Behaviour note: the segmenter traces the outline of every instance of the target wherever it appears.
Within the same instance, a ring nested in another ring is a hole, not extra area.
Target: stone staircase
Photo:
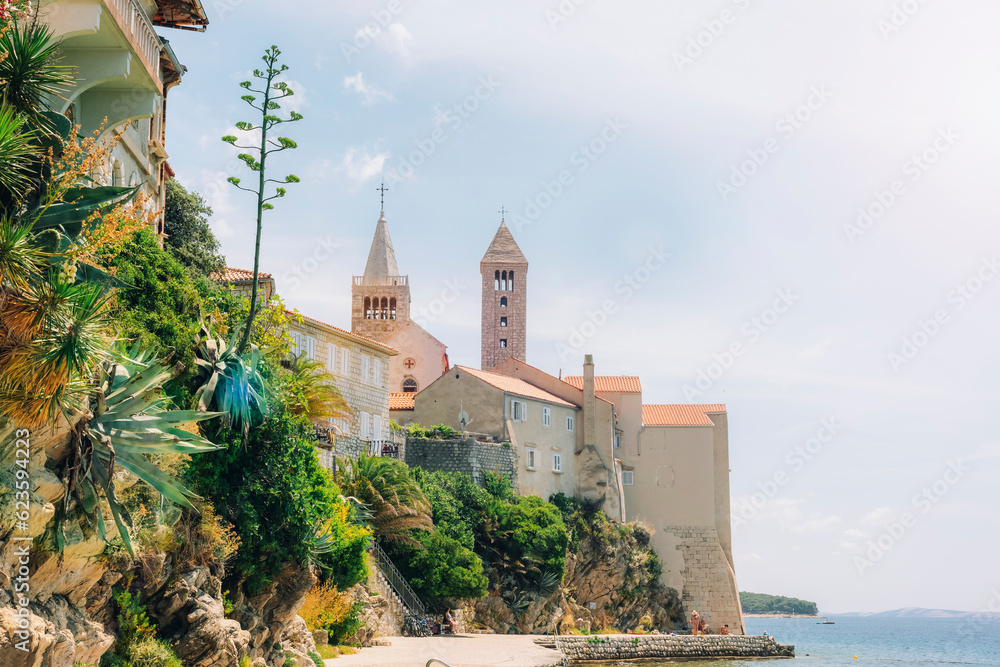
[[[427,610],[422,600],[416,594],[385,552],[376,541],[371,553],[372,559],[376,566],[373,573],[374,588],[388,599],[398,618],[398,624],[401,629],[404,620],[407,615],[423,621],[427,616]]]

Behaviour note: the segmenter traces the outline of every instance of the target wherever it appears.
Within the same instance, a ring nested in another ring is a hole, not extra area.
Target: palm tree
[[[345,495],[354,497],[367,505],[371,513],[370,524],[376,537],[389,541],[402,542],[422,547],[411,533],[418,530],[430,532],[434,528],[430,514],[432,506],[403,461],[385,457],[373,457],[362,454],[358,459],[348,462],[337,460],[341,473],[341,487]]]
[[[287,383],[289,397],[287,408],[290,413],[297,415],[303,415],[310,419],[328,418],[333,419],[348,419],[351,415],[351,409],[339,390],[334,384],[334,376],[325,370],[320,362],[300,356],[293,356],[290,364],[291,376]]]

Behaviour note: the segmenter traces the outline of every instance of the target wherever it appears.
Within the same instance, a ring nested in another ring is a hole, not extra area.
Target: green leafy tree
[[[225,259],[219,252],[220,244],[211,229],[208,219],[212,214],[212,210],[198,193],[187,191],[177,180],[171,179],[165,185],[164,230],[166,234],[165,245],[184,266],[195,275],[207,278],[213,273],[222,270],[225,266]]]
[[[410,546],[411,551],[404,576],[408,576],[415,591],[424,598],[475,598],[482,597],[487,593],[488,582],[481,559],[470,549],[441,531],[435,531],[429,534],[421,535],[419,539],[424,549],[415,549]]]
[[[236,123],[236,127],[243,132],[254,133],[259,132],[259,144],[237,145],[238,138],[230,134],[221,139],[239,149],[254,151],[256,155],[241,153],[237,156],[259,177],[256,189],[241,186],[241,179],[231,175],[227,180],[237,188],[256,196],[256,235],[252,291],[248,319],[239,348],[240,353],[247,347],[257,309],[259,262],[263,215],[264,211],[273,209],[272,200],[286,196],[286,190],[282,185],[301,181],[295,174],[290,174],[283,179],[271,179],[266,177],[266,162],[269,155],[298,147],[295,141],[286,137],[269,138],[269,133],[280,125],[301,120],[302,115],[292,110],[286,119],[275,114],[281,107],[278,101],[291,96],[295,93],[286,83],[278,80],[282,73],[288,70],[288,66],[277,62],[281,52],[276,46],[272,46],[261,56],[267,68],[254,70],[253,76],[262,82],[262,89],[253,88],[253,81],[241,81],[241,87],[252,93],[263,95],[262,99],[250,94],[243,95],[241,99],[261,114],[257,123],[242,121]],[[269,195],[269,184],[273,184],[273,194]]]

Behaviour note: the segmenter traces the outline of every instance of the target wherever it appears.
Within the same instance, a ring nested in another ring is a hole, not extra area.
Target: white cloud
[[[339,168],[354,184],[359,186],[383,172],[385,162],[389,156],[388,152],[371,154],[365,149],[350,147],[345,153]]]
[[[861,521],[862,524],[880,527],[896,518],[897,514],[891,507],[883,506],[874,510],[865,516]]]
[[[386,50],[406,58],[410,56],[409,46],[413,39],[411,34],[405,26],[398,22],[393,22],[387,26],[385,30],[380,27],[371,24],[364,29],[359,29],[355,35],[355,44],[368,38]]]
[[[359,71],[355,76],[345,76],[343,83],[345,88],[358,94],[361,98],[364,105],[371,105],[381,101],[392,101],[395,99],[391,93],[379,89],[364,80],[362,72]]]

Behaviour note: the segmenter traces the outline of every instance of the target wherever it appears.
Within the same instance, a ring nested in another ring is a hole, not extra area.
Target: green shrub
[[[248,593],[255,594],[267,587],[287,562],[303,564],[316,560],[322,567],[322,575],[344,589],[366,578],[368,572],[365,557],[371,534],[364,530],[349,530],[352,515],[344,511],[339,492],[329,472],[319,464],[315,449],[309,437],[311,427],[307,420],[289,415],[275,392],[270,392],[271,416],[250,431],[245,444],[238,433],[224,431],[214,434],[215,442],[229,444],[226,449],[191,458],[186,471],[186,479],[191,488],[211,501],[219,514],[235,526],[241,545],[233,564],[234,576],[245,576]],[[335,548],[329,553],[313,557],[310,546],[315,527],[326,522],[337,537]]]
[[[160,640],[147,639],[134,646],[131,655],[129,667],[184,667],[183,663],[174,653],[167,642]]]
[[[318,653],[312,652],[308,652],[307,654],[313,661],[316,667],[326,667],[322,657]]]
[[[112,651],[101,657],[100,667],[184,667],[167,642],[156,638],[155,627],[149,619],[144,605],[126,587],[115,593],[114,598],[118,611],[117,617],[119,626],[118,635]]]
[[[442,440],[453,439],[459,435],[459,432],[449,426],[444,424],[440,424],[430,427],[423,427],[418,424],[410,424],[407,428],[408,434],[413,437],[430,439],[435,440]]]
[[[335,622],[327,626],[330,644],[340,644],[356,633],[361,628],[361,612],[364,606],[362,602],[359,601],[352,604],[350,611],[339,622]]]
[[[407,571],[403,573],[409,580],[415,591],[421,596],[427,598],[482,598],[487,592],[488,580],[484,572],[482,560],[471,550],[439,530],[419,537],[423,550],[407,546],[410,552],[404,559]]]
[[[112,314],[122,336],[132,340],[138,340],[144,348],[152,350],[161,358],[173,352],[172,361],[182,363],[185,369],[182,375],[166,385],[165,390],[181,404],[188,404],[192,393],[187,387],[197,370],[194,360],[193,344],[202,314],[202,300],[195,283],[185,268],[168,252],[163,250],[150,230],[143,229],[113,246],[106,247],[100,259],[105,266],[112,270],[117,279],[130,286],[116,291]]]

